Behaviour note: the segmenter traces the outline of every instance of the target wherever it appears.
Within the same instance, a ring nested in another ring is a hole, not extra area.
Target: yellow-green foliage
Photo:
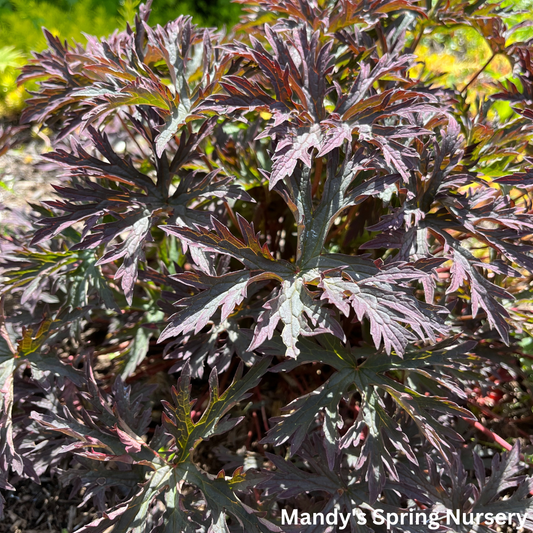
[[[420,61],[418,69],[413,69],[412,75],[439,76],[438,83],[449,87],[460,87],[467,83],[489,59],[492,54],[489,46],[482,37],[475,29],[465,27],[450,29],[443,27],[432,32],[430,36],[423,38],[416,50]],[[503,55],[497,55],[485,70],[485,76],[500,80],[510,75],[513,71],[509,62]],[[480,85],[485,78],[479,80]]]
[[[0,31],[1,41],[4,46],[0,50],[0,117],[16,113],[23,107],[29,85],[17,87],[16,80],[22,66],[30,55],[31,50],[40,51],[46,47],[46,43],[41,27],[46,26],[52,33],[66,39],[84,42],[83,31],[102,36],[109,34],[119,25],[124,25],[124,21],[112,18],[103,7],[92,7],[92,0],[80,0],[72,6],[70,10],[65,11],[53,3],[33,0],[11,0],[13,11],[4,10],[0,17]]]
[[[46,45],[42,30],[43,25],[54,34],[66,39],[85,41],[81,32],[85,31],[98,36],[103,36],[112,32],[120,21],[111,17],[103,6],[93,6],[93,0],[80,0],[72,5],[70,9],[66,11],[52,2],[32,0],[10,0],[15,10],[3,12],[0,20],[2,40],[3,44],[10,45],[25,52],[44,49]]]
[[[136,11],[142,0],[6,0],[0,2],[0,101],[0,117],[15,114],[23,107],[29,86],[17,87],[16,80],[21,67],[30,56],[32,51],[41,51],[47,46],[41,28],[46,27],[51,33],[64,39],[85,43],[84,33],[102,37],[107,36],[117,29],[124,29],[127,22],[133,22]],[[230,0],[155,0],[151,17],[152,22],[161,24],[182,14],[192,14],[196,23],[206,26],[235,23],[238,19],[241,7],[236,4],[230,4]]]
[[[436,85],[462,89],[472,80],[475,81],[468,88],[468,101],[473,105],[478,97],[484,98],[496,92],[493,82],[513,78],[513,68],[508,58],[503,54],[492,55],[491,48],[483,36],[475,28],[464,25],[455,24],[449,27],[443,26],[435,28],[421,39],[416,49],[416,53],[420,61],[418,66],[410,71],[412,77],[434,78]],[[503,19],[509,29],[520,24],[524,24],[512,32],[506,42],[506,46],[518,41],[526,41],[533,38],[533,0],[508,0],[501,5],[510,12]],[[508,102],[497,102],[493,107],[502,119],[507,119],[513,112]],[[477,76],[481,69],[482,75]]]
[[[25,63],[26,59],[25,55],[11,46],[5,46],[0,48],[0,116],[8,115],[10,111],[19,109],[24,105],[25,91],[24,87],[18,87],[16,82],[20,67]]]

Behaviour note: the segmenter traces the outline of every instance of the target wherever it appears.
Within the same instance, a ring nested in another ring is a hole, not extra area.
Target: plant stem
[[[346,216],[346,220],[327,236],[326,243],[330,242],[334,238],[336,237],[346,229],[349,224],[353,219],[358,209],[358,206],[353,206],[350,210]]]
[[[504,448],[505,450],[509,451],[514,447],[510,444],[501,437],[490,430],[484,426],[478,421],[474,421],[469,419],[463,419],[471,425],[476,429],[492,440],[500,446]]]
[[[233,223],[238,230],[240,230],[240,226],[239,225],[235,215],[232,209],[226,200],[223,200],[223,203],[230,218]],[[203,155],[202,160],[204,161],[208,168],[210,172],[214,170],[214,169],[212,165],[207,156]]]
[[[322,172],[323,166],[323,162],[322,158],[319,158],[315,159],[316,164],[315,173],[315,174],[312,187],[312,197],[314,197],[318,190],[320,183]]]
[[[9,349],[13,355],[17,354],[17,350],[12,342],[5,325],[4,302],[4,295],[0,299],[0,335],[5,341]]]
[[[134,135],[126,125],[123,119],[120,115],[120,113],[117,113],[119,120],[127,133],[139,150],[141,155],[143,158],[148,160],[149,158],[144,152]]]
[[[473,77],[461,91],[462,95],[468,88],[479,76],[488,66],[497,54],[493,52],[491,56],[486,62],[483,66]]]
[[[234,213],[231,207],[226,200],[223,200],[223,203],[233,224],[235,225],[236,229],[240,231],[240,226]],[[242,236],[242,231],[241,234]]]
[[[411,52],[414,53],[420,41],[423,36],[424,30],[425,29],[423,24],[421,24],[421,28],[420,31],[414,41],[411,45]]]

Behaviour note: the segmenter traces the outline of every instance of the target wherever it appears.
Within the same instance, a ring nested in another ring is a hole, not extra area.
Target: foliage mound
[[[149,25],[150,5],[142,5],[133,25],[103,41],[89,36],[87,46],[69,46],[46,31],[49,48],[25,66],[20,81],[41,80],[21,120],[56,132],[45,166],[58,170],[56,198],[34,207],[30,215],[16,214],[2,242],[0,386],[3,393],[0,438],[0,485],[7,495],[21,478],[38,482],[43,473],[58,478],[100,511],[99,517],[78,532],[124,532],[335,531],[337,526],[282,523],[283,513],[351,513],[346,532],[386,532],[376,519],[380,512],[420,512],[422,523],[395,525],[393,531],[426,532],[428,516],[445,517],[446,511],[531,513],[525,527],[533,528],[533,479],[524,473],[530,452],[530,438],[519,426],[530,405],[528,374],[521,358],[531,330],[532,204],[533,63],[530,43],[513,40],[498,3],[474,2],[250,0],[239,26],[229,33],[198,27],[185,15],[163,26]],[[415,79],[408,74],[416,67],[415,47],[425,33],[443,24],[474,28],[487,42],[494,56],[503,54],[513,66],[513,76],[495,86],[491,98],[474,97],[470,87],[444,88],[422,68]],[[507,427],[504,437],[523,436],[513,446],[496,432],[498,420]],[[470,532],[470,528],[442,523],[442,531]],[[496,531],[488,521],[474,527],[477,532]],[[498,102],[507,102],[513,111],[500,116]],[[491,446],[509,450],[500,458]]]

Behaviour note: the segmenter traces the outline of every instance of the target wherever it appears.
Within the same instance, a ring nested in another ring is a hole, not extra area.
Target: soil
[[[58,533],[70,533],[93,520],[97,517],[96,511],[84,508],[78,509],[81,498],[69,499],[69,490],[61,487],[57,479],[49,478],[42,476],[40,486],[28,480],[22,480],[15,484],[17,490],[15,492],[3,491],[6,499],[4,522],[0,522],[0,533],[35,533],[39,532]]]
[[[39,169],[34,165],[40,160],[40,156],[46,149],[45,144],[34,141],[20,148],[14,149],[0,157],[0,205],[12,208],[29,208],[28,203],[38,203],[39,201],[52,198],[54,191],[50,184],[57,182],[56,172],[46,172]],[[6,217],[6,210],[0,210],[0,225]]]

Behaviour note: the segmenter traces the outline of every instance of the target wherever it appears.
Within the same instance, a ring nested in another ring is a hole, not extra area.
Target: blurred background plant
[[[25,62],[25,55],[19,50],[12,46],[2,46],[0,50],[0,116],[7,116],[10,112],[21,109],[24,103],[26,88],[23,86],[17,86],[17,78],[20,72],[20,68]]]
[[[17,118],[32,87],[32,82],[18,86],[16,81],[22,67],[31,56],[31,51],[42,51],[47,45],[41,27],[49,29],[57,37],[86,44],[85,33],[101,37],[107,36],[117,29],[123,30],[128,22],[132,22],[140,0],[0,0],[0,91],[0,119],[16,122]],[[156,0],[152,13],[152,21],[161,25],[183,14],[192,15],[195,23],[204,26],[232,26],[238,21],[241,10],[241,6],[226,0]]]
[[[488,24],[484,27],[474,27],[459,23],[453,20],[443,21],[440,27],[431,26],[431,31],[424,32],[426,23],[422,21],[411,37],[416,44],[415,52],[419,59],[419,66],[411,71],[411,77],[434,78],[437,85],[452,88],[456,87],[468,89],[468,101],[473,104],[478,96],[482,98],[489,96],[496,91],[493,82],[513,78],[513,66],[510,62],[508,54],[502,53],[512,44],[519,41],[527,41],[533,38],[533,0],[509,0],[500,4],[504,12],[501,18],[506,27],[498,27]],[[513,113],[508,102],[497,102],[492,111],[497,112],[502,120],[508,119]],[[434,12],[438,13],[438,6],[444,3],[438,0],[427,0],[433,6]],[[468,7],[469,3],[454,2]]]

